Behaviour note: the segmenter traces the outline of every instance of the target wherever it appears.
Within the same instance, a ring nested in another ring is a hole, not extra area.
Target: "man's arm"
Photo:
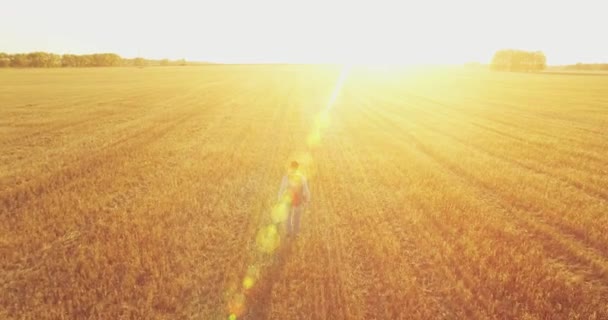
[[[307,180],[305,177],[303,180],[303,193],[305,201],[306,202],[310,202],[311,198],[311,196],[308,185]]]
[[[278,195],[278,200],[280,201],[283,195],[288,183],[287,178],[286,176],[283,176],[280,186],[279,192]]]

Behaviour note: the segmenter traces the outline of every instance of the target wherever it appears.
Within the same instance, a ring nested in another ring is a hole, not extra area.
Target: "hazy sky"
[[[18,0],[2,2],[0,13],[0,51],[13,53],[39,50],[60,53],[115,52],[126,57],[173,58],[226,62],[340,62],[461,63],[467,61],[489,62],[494,51],[501,48],[514,48],[545,51],[550,64],[608,61],[608,20],[605,14],[608,10],[605,0],[564,1],[560,0],[488,0],[348,1],[311,0],[303,1],[276,0],[268,1],[201,0],[143,1],[113,0]]]

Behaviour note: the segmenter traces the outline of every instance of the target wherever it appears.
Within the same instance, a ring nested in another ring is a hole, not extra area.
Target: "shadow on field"
[[[243,319],[251,320],[256,319],[268,319],[270,308],[270,304],[272,297],[272,292],[275,285],[282,277],[285,266],[292,254],[295,244],[293,240],[287,240],[285,244],[280,246],[275,253],[273,263],[262,271],[256,284],[247,294],[248,307],[247,312]]]

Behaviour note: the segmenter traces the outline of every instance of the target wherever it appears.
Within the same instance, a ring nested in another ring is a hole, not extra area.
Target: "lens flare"
[[[281,198],[279,202],[280,204],[284,204],[288,206],[290,206],[292,202],[293,201],[292,196],[290,193],[286,192]]]
[[[256,281],[259,277],[259,269],[258,267],[254,265],[250,265],[247,270],[246,276],[243,280],[243,288],[247,290],[254,286]]]
[[[272,253],[277,249],[280,244],[280,238],[276,224],[271,224],[259,230],[259,231],[256,237],[256,243],[258,248],[261,252],[268,253]]]
[[[325,108],[327,111],[331,109],[340,93],[346,78],[349,72],[350,68],[349,66],[344,66],[341,70],[340,75],[330,98]]]
[[[238,317],[244,314],[245,310],[245,298],[244,294],[240,293],[236,293],[238,294],[233,295],[232,299],[230,300],[228,305],[229,313],[233,316]]]
[[[224,299],[227,301],[232,298],[233,295],[237,292],[238,288],[238,283],[235,281],[230,281],[226,287],[226,289],[224,293]]]
[[[278,202],[273,208],[271,212],[271,218],[273,223],[276,224],[281,223],[286,221],[289,211],[289,203],[282,201]]]
[[[328,110],[325,110],[321,112],[316,121],[316,126],[317,126],[322,129],[326,129],[329,125],[330,123],[330,119],[329,115]]]
[[[316,129],[317,130],[314,130],[308,135],[307,140],[307,144],[310,149],[313,149],[319,146],[321,141],[321,137],[320,130]]]
[[[323,131],[329,127],[330,121],[330,114],[329,114],[342,90],[345,80],[348,74],[350,69],[348,66],[344,66],[341,71],[337,82],[334,88],[326,106],[319,114],[316,118],[314,122],[313,127],[311,131],[307,137],[307,144],[310,150],[318,147],[321,143],[321,139]]]
[[[303,172],[308,178],[315,174],[311,171],[313,167],[313,163],[312,150],[320,145],[323,131],[329,127],[330,123],[330,112],[336,101],[342,89],[349,70],[349,66],[344,66],[341,71],[338,79],[327,104],[317,116],[313,124],[313,127],[307,137],[307,141],[308,150],[289,158],[292,159],[297,159],[302,166]],[[285,193],[273,207],[270,213],[271,217],[272,223],[263,227],[257,232],[255,242],[259,251],[268,254],[274,254],[281,244],[278,226],[287,221],[293,198],[289,193]],[[238,282],[230,285],[228,290],[226,296],[230,297],[228,301],[228,320],[235,320],[246,312],[246,298],[245,293],[250,289],[255,286],[260,276],[260,265],[264,265],[263,261],[256,260],[256,263],[249,265],[246,273],[242,281],[242,288],[237,290]],[[269,256],[261,254],[258,257],[268,258]]]
[[[255,283],[255,279],[252,278],[248,276],[246,276],[243,281],[243,288],[246,289],[250,289]]]

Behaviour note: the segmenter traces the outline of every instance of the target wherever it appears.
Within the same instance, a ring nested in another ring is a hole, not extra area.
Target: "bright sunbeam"
[[[246,299],[246,293],[254,287],[259,280],[261,266],[267,265],[272,255],[276,255],[277,250],[281,244],[280,230],[279,226],[286,221],[291,205],[292,199],[288,196],[284,196],[273,206],[270,212],[270,216],[272,223],[264,226],[258,230],[255,241],[258,252],[264,255],[256,255],[257,259],[250,264],[244,277],[241,283],[241,289],[230,293],[227,307],[229,315],[228,320],[236,320],[244,314],[247,310]],[[313,161],[310,149],[319,146],[323,131],[328,128],[330,120],[329,113],[333,107],[341,92],[350,69],[350,67],[345,65],[341,70],[328,102],[316,117],[307,139],[308,150],[304,152],[300,152],[296,158],[310,170]]]
[[[350,65],[344,65],[341,70],[340,74],[334,89],[330,98],[325,108],[326,111],[330,111],[333,106],[342,89],[343,86],[350,69]],[[322,113],[319,118],[327,117],[327,113]]]
[[[322,135],[322,131],[328,127],[330,123],[330,116],[329,114],[342,90],[342,88],[350,70],[350,66],[344,65],[341,70],[340,74],[329,99],[325,107],[316,117],[311,131],[307,137],[307,144],[310,149],[318,147],[320,144]]]

